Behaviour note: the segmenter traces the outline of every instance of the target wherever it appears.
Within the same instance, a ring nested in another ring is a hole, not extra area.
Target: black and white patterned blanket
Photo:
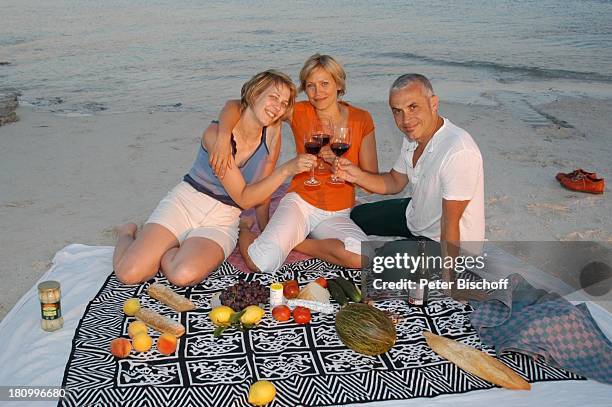
[[[436,355],[426,344],[421,332],[427,330],[482,349],[494,356],[493,350],[482,345],[476,332],[469,324],[470,307],[434,293],[426,312],[408,307],[404,301],[388,301],[377,303],[377,307],[400,314],[401,319],[397,326],[397,343],[388,353],[375,357],[362,356],[343,346],[336,333],[333,314],[314,313],[310,325],[297,325],[292,322],[278,323],[271,318],[269,311],[258,327],[245,333],[230,329],[217,339],[213,338],[213,326],[208,317],[211,296],[242,278],[248,281],[255,279],[268,286],[272,281],[295,279],[303,285],[319,276],[331,277],[341,275],[354,281],[359,281],[360,270],[344,270],[315,259],[285,265],[276,275],[241,273],[227,262],[197,287],[176,290],[190,298],[199,308],[194,311],[179,314],[147,296],[146,289],[152,281],[168,283],[161,275],[138,287],[121,285],[112,273],[89,305],[77,329],[63,379],[68,398],[60,401],[59,406],[190,406],[248,406],[247,398],[250,385],[257,380],[271,380],[277,389],[277,396],[270,406],[321,406],[427,397],[492,388],[491,384],[464,372]],[[109,353],[109,341],[120,336],[127,337],[127,326],[134,319],[123,314],[122,305],[125,299],[138,296],[142,304],[181,322],[187,328],[174,355],[164,356],[154,349],[145,353],[132,353],[128,358],[119,360]],[[507,353],[500,358],[530,382],[556,380],[581,379],[576,375],[515,353]]]

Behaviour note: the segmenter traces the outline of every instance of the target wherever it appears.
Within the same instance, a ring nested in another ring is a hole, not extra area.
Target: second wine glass
[[[315,123],[313,130],[313,136],[320,140],[321,148],[329,144],[329,142],[333,133],[333,125],[330,119],[323,117],[325,118],[319,118]],[[328,171],[323,159],[320,157],[318,157],[318,164],[315,169],[318,174],[324,173]]]
[[[339,127],[335,131],[331,141],[330,147],[336,156],[334,163],[334,169],[337,170],[338,162],[338,158],[345,154],[349,150],[351,146],[351,132],[349,127]],[[344,181],[336,176],[335,171],[327,182],[334,185],[340,185],[344,184]]]
[[[315,136],[318,134],[313,132],[314,133],[307,133],[304,137],[304,145],[306,153],[316,155],[318,154],[321,148],[321,140]],[[320,185],[320,181],[317,180],[314,175],[315,168],[314,164],[311,168],[310,178],[304,181],[304,184],[308,186],[316,186]]]

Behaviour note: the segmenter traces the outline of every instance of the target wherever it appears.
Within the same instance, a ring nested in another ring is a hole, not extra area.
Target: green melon
[[[395,326],[386,314],[375,307],[362,303],[350,303],[345,306],[337,313],[335,324],[338,335],[343,344],[358,353],[371,356],[385,353],[395,344],[397,336]]]

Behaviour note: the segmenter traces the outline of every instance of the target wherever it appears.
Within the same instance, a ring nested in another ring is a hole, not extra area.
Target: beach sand
[[[17,111],[22,121],[0,127],[0,272],[4,282],[0,287],[0,318],[4,316],[49,266],[54,254],[68,244],[114,245],[113,226],[128,221],[143,223],[166,192],[176,184],[189,169],[195,156],[202,131],[212,117],[192,112],[101,114],[93,116],[70,117],[37,112],[21,106]],[[564,98],[535,108],[553,121],[535,128],[503,104],[487,106],[442,103],[441,114],[469,131],[480,146],[485,164],[486,236],[489,240],[511,241],[588,240],[612,242],[612,204],[608,196],[610,186],[602,196],[564,190],[553,177],[558,171],[568,172],[578,167],[594,171],[612,181],[612,146],[609,127],[612,114],[612,101],[583,98]],[[376,125],[379,163],[381,170],[388,170],[395,163],[402,136],[395,126],[385,103],[360,104],[371,112]],[[281,162],[291,157],[293,143],[287,128]],[[364,201],[373,201],[380,197],[360,195]]]

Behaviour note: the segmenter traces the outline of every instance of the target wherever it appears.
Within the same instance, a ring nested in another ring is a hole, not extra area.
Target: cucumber
[[[342,306],[348,303],[348,300],[343,290],[339,284],[337,284],[335,280],[329,278],[328,282],[328,286],[327,288],[332,298]]]
[[[343,290],[347,297],[351,298],[355,302],[360,302],[362,298],[361,294],[354,284],[350,282],[344,278],[339,276],[334,280]]]

